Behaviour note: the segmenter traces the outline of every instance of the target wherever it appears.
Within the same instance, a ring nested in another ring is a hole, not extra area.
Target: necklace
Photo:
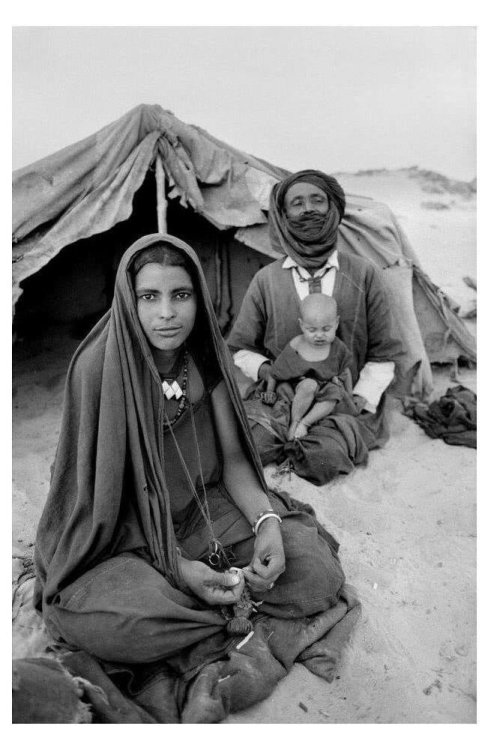
[[[209,532],[210,539],[207,559],[210,566],[218,570],[228,570],[231,566],[228,555],[221,542],[216,537],[210,513],[203,474],[202,464],[192,404],[189,398],[189,408],[198,465],[202,484],[203,498],[200,497],[193,482],[188,468],[170,422],[166,415],[166,422],[173,439],[180,461],[190,487]],[[249,590],[245,587],[239,600],[230,607],[221,606],[221,613],[227,621],[226,628],[230,635],[249,635],[252,631],[251,616],[256,609],[252,601]]]
[[[185,409],[187,401],[188,366],[188,355],[186,350],[184,354],[183,374],[181,388],[176,378],[171,383],[167,380],[162,380],[162,387],[163,393],[166,399],[174,398],[179,401],[178,408],[173,418],[170,421],[166,413],[165,415],[167,424],[171,426],[175,423]]]
[[[200,452],[193,410],[193,406],[190,398],[188,400],[194,442],[199,472],[202,484],[202,498],[199,494],[192,479],[187,465],[173,430],[173,425],[177,418],[170,420],[166,414],[164,415],[166,424],[172,437],[182,467],[194,498],[206,524],[210,539],[209,546],[208,562],[213,568],[222,569],[229,569],[230,563],[222,544],[217,538],[214,530],[207,498]]]
[[[309,293],[320,293],[322,288],[321,283],[323,277],[331,270],[332,266],[328,265],[327,267],[320,272],[313,274],[313,273],[308,277],[303,276],[298,266],[295,267],[299,280],[299,282],[307,282],[309,287]]]

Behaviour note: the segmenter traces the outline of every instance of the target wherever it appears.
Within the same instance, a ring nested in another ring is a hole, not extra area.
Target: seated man
[[[336,250],[338,230],[345,208],[345,193],[335,178],[314,170],[305,170],[292,175],[274,186],[270,197],[269,226],[272,248],[286,256],[261,269],[253,278],[227,342],[234,355],[235,364],[254,381],[267,379],[273,362],[292,338],[299,335],[299,304],[309,293],[318,292],[335,297],[340,313],[338,336],[352,354],[351,372],[353,384],[353,397],[359,414],[330,415],[314,424],[300,442],[288,440],[291,415],[281,399],[273,406],[250,400],[246,408],[263,462],[290,460],[296,473],[319,485],[329,481],[340,473],[349,473],[358,463],[364,463],[369,449],[383,445],[388,436],[384,415],[384,393],[394,377],[395,361],[402,349],[399,341],[393,338],[390,311],[380,275],[374,264],[364,259]]]

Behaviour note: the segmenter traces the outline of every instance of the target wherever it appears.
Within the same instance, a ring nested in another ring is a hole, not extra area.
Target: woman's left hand
[[[285,569],[285,558],[279,522],[274,518],[268,518],[260,525],[254,545],[254,553],[251,562],[243,571],[250,588],[256,592],[263,592],[272,588],[275,582]]]

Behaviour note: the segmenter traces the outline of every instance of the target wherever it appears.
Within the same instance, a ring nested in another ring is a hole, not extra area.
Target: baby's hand
[[[353,400],[359,412],[363,410],[367,403],[366,399],[358,394],[354,394],[353,396]]]
[[[264,403],[268,405],[272,405],[276,404],[277,396],[275,392],[268,392],[266,391],[261,394],[261,398],[263,402]]]

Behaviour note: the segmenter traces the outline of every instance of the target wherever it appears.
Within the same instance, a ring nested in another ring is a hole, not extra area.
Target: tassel
[[[227,622],[226,628],[227,632],[231,635],[246,635],[250,633],[252,629],[252,625],[249,619],[244,616],[236,616]]]
[[[227,621],[226,628],[228,633],[234,635],[248,635],[252,630],[252,624],[249,619],[254,609],[249,590],[246,584],[244,588],[239,601],[232,605],[233,617]]]

